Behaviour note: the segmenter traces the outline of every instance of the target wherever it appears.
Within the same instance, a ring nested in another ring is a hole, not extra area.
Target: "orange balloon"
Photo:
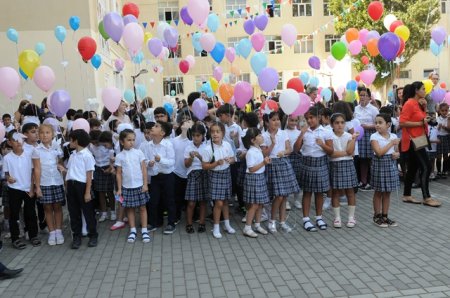
[[[447,87],[446,83],[445,82],[441,82],[440,85],[440,86],[442,89],[446,89]]]
[[[375,57],[379,55],[378,44],[378,40],[374,38],[373,38],[369,40],[367,44],[367,49],[370,55],[370,56]]]
[[[219,87],[219,94],[222,99],[225,103],[229,103],[234,93],[234,87],[233,87],[229,84],[221,84]]]
[[[358,29],[354,28],[349,28],[346,32],[345,34],[347,42],[350,43],[351,41],[359,39],[359,33]]]
[[[235,76],[239,76],[241,73],[240,69],[237,66],[233,65],[232,65],[230,69],[231,73],[235,75]]]

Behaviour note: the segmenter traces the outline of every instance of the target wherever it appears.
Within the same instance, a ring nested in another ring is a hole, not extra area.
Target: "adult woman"
[[[30,103],[29,101],[24,99],[20,103],[18,109],[14,114],[14,118],[15,126],[19,128],[22,123],[23,117],[23,112],[26,105]]]
[[[427,153],[425,148],[415,150],[413,143],[411,139],[426,135],[427,131],[427,122],[429,118],[426,113],[427,101],[425,98],[425,88],[423,83],[417,81],[409,85],[405,86],[404,93],[404,98],[406,101],[403,106],[400,116],[400,126],[402,129],[401,152],[403,155],[407,155],[407,171],[404,184],[403,202],[419,204],[422,203],[411,196],[412,185],[418,169],[423,199],[422,204],[433,207],[438,207],[442,204],[438,200],[431,198],[429,190],[429,177],[431,169],[431,165],[429,162]]]
[[[110,128],[109,127],[109,122],[113,120],[119,120],[121,124],[122,123],[131,123],[131,121],[129,117],[126,113],[127,103],[123,101],[120,104],[118,109],[109,117],[105,126],[106,129]]]

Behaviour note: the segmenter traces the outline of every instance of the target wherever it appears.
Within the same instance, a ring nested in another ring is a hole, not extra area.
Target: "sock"
[[[142,231],[140,232],[144,233],[148,233],[148,231],[147,227],[142,228]]]
[[[255,228],[259,228],[260,227],[260,223],[255,223],[254,227],[255,225]]]
[[[61,229],[57,229],[55,230],[56,234],[57,235],[62,235],[62,230]]]
[[[308,217],[303,217],[304,228],[307,229],[313,227],[315,226],[310,222],[310,218]]]
[[[311,221],[310,220],[310,218],[308,217],[303,217],[303,222]]]
[[[348,206],[348,214],[349,218],[354,218],[355,214],[355,210],[356,206]]]
[[[225,219],[227,220],[224,220],[224,224],[227,229],[231,227],[230,224],[229,219]]]
[[[333,211],[334,213],[335,219],[339,219],[339,221],[341,217],[340,214],[340,207],[333,207]]]
[[[322,215],[319,215],[315,217],[317,222],[317,220],[322,220]]]
[[[133,227],[131,228],[130,229],[130,234],[132,232],[136,233],[136,229],[137,228]]]
[[[214,224],[213,232],[216,233],[220,233],[220,225],[218,224]]]
[[[250,230],[251,229],[251,225],[245,225],[244,230]]]

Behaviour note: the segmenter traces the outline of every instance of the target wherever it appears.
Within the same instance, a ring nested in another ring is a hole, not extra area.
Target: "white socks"
[[[147,227],[143,227],[141,231],[143,233],[148,233],[148,231]]]
[[[335,219],[339,219],[339,221],[341,217],[340,212],[340,207],[333,207],[333,210]]]
[[[135,234],[137,231],[135,227],[131,228],[130,229],[130,233],[134,232]]]
[[[220,233],[220,224],[214,224],[213,231],[213,233],[218,234],[216,233]]]
[[[354,218],[355,216],[355,210],[356,206],[348,206],[349,218]]]
[[[303,217],[304,228],[307,229],[313,227],[315,226],[310,222],[310,218],[308,217]]]

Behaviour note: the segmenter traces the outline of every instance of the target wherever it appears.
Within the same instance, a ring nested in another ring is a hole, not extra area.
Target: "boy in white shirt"
[[[9,114],[4,114],[2,117],[2,121],[5,127],[6,134],[7,133],[8,133],[14,129],[15,129],[11,119],[11,115]]]

